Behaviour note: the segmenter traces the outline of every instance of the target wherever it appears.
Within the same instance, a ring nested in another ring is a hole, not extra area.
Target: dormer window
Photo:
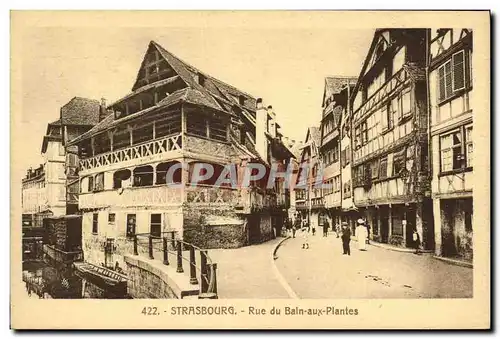
[[[206,79],[204,75],[200,73],[198,73],[198,83],[202,86],[204,86],[205,82],[205,78]]]
[[[244,106],[245,102],[245,97],[242,95],[240,95],[239,98],[239,105]]]

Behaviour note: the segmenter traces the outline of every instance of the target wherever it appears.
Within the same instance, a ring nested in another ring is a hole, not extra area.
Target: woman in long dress
[[[358,249],[364,251],[366,250],[367,230],[363,219],[358,219],[357,223],[358,223],[357,227],[356,228],[356,235],[358,242]]]

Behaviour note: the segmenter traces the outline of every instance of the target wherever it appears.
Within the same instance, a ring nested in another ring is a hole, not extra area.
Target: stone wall
[[[132,298],[137,299],[143,298],[148,299],[179,299],[180,297],[171,286],[173,283],[165,272],[159,270],[154,267],[150,266],[145,262],[137,259],[132,259],[128,256],[124,259],[127,263],[128,281],[127,287],[128,293]]]
[[[237,217],[235,213],[231,210],[227,210],[215,208],[196,208],[186,208],[184,212],[184,232],[183,237],[184,241],[191,243],[201,248],[211,249],[214,248],[237,248],[246,245],[246,232],[243,220]]]
[[[262,215],[260,219],[260,226],[261,242],[264,242],[270,240],[274,238],[274,235],[272,227],[271,216],[269,215]]]

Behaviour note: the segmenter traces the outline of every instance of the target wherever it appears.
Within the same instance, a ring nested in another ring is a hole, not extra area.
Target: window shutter
[[[461,89],[465,87],[465,79],[464,58],[464,52],[462,51],[452,56],[454,57],[453,58],[453,90],[457,90]]]
[[[439,100],[444,100],[445,98],[446,93],[445,92],[444,70],[444,66],[442,67],[440,67],[438,71],[439,85]]]
[[[444,66],[445,70],[445,81],[446,93],[445,98],[447,98],[451,96],[452,94],[452,75],[451,62],[448,61]]]

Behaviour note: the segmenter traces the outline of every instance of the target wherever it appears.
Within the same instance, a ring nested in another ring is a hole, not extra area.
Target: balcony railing
[[[217,282],[217,264],[213,262],[209,255],[207,250],[204,250],[192,244],[179,239],[178,238],[175,231],[162,232],[158,235],[152,235],[148,233],[134,235],[134,255],[147,256],[147,258],[152,260],[157,259],[162,260],[164,265],[175,265],[177,274],[185,274],[185,266],[188,266],[188,273],[185,277],[189,277],[190,285],[199,285],[199,299],[218,299]]]
[[[82,170],[87,170],[131,160],[137,159],[149,156],[153,156],[158,154],[162,154],[183,149],[182,148],[182,138],[180,133],[175,135],[149,141],[122,149],[101,154],[88,158],[80,160],[80,166]]]
[[[408,77],[407,71],[403,68],[397,72],[380,88],[374,93],[355,111],[354,116],[354,122],[359,121],[365,114],[378,106],[384,100],[389,97],[390,94],[403,87]]]
[[[191,203],[203,205],[235,205],[242,204],[238,190],[230,187],[217,187],[211,186],[199,185],[192,187],[188,185],[186,188],[186,202]]]

